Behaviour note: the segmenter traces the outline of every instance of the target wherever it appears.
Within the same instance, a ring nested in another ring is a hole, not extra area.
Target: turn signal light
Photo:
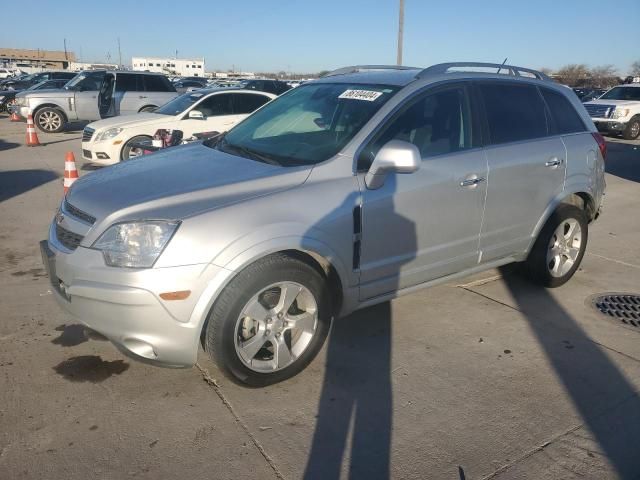
[[[189,296],[191,292],[190,290],[185,290],[187,291],[181,291],[169,292],[161,293],[160,296],[163,300],[171,301],[174,300],[183,300],[189,297]]]

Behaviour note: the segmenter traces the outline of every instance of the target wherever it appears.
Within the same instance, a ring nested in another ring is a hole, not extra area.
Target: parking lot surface
[[[505,479],[640,478],[640,328],[603,316],[592,307],[592,296],[605,292],[640,293],[640,142],[609,141],[608,187],[603,216],[590,229],[589,245],[581,268],[567,285],[550,291],[527,285],[509,267],[415,293],[337,321],[321,355],[298,377],[265,389],[248,389],[227,381],[202,351],[197,366],[184,370],[159,369],[129,360],[107,342],[88,337],[76,320],[55,306],[37,247],[61,199],[65,151],[73,151],[80,160],[80,131],[40,136],[41,147],[24,147],[25,125],[0,116],[0,280],[3,295],[0,304],[0,479],[121,479],[126,478],[253,479],[310,478]],[[80,176],[92,170],[79,161]]]

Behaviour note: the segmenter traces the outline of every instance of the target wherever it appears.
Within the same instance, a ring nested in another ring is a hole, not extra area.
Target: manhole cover
[[[626,325],[632,326],[640,329],[640,295],[621,293],[607,293],[593,298],[593,306],[602,313],[608,316],[619,320]]]

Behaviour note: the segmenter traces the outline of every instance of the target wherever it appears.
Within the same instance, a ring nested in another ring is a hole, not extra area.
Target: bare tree
[[[640,60],[637,60],[631,64],[630,74],[633,76],[640,76]]]
[[[540,67],[539,70],[540,72],[545,74],[549,76],[553,73],[553,70],[547,67]]]
[[[592,68],[590,72],[591,76],[591,86],[598,87],[602,87],[607,88],[618,84],[619,82],[617,75],[617,69],[613,65],[609,64],[607,65],[597,66]]]
[[[569,64],[559,69],[556,74],[561,82],[572,87],[583,86],[588,82],[590,75],[588,66],[584,64]]]

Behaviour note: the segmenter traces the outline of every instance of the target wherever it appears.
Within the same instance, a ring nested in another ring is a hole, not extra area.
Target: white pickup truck
[[[603,133],[616,134],[622,134],[623,138],[629,140],[636,140],[640,135],[640,83],[633,83],[625,85],[620,85],[612,88],[597,99],[583,104],[599,131]]]

